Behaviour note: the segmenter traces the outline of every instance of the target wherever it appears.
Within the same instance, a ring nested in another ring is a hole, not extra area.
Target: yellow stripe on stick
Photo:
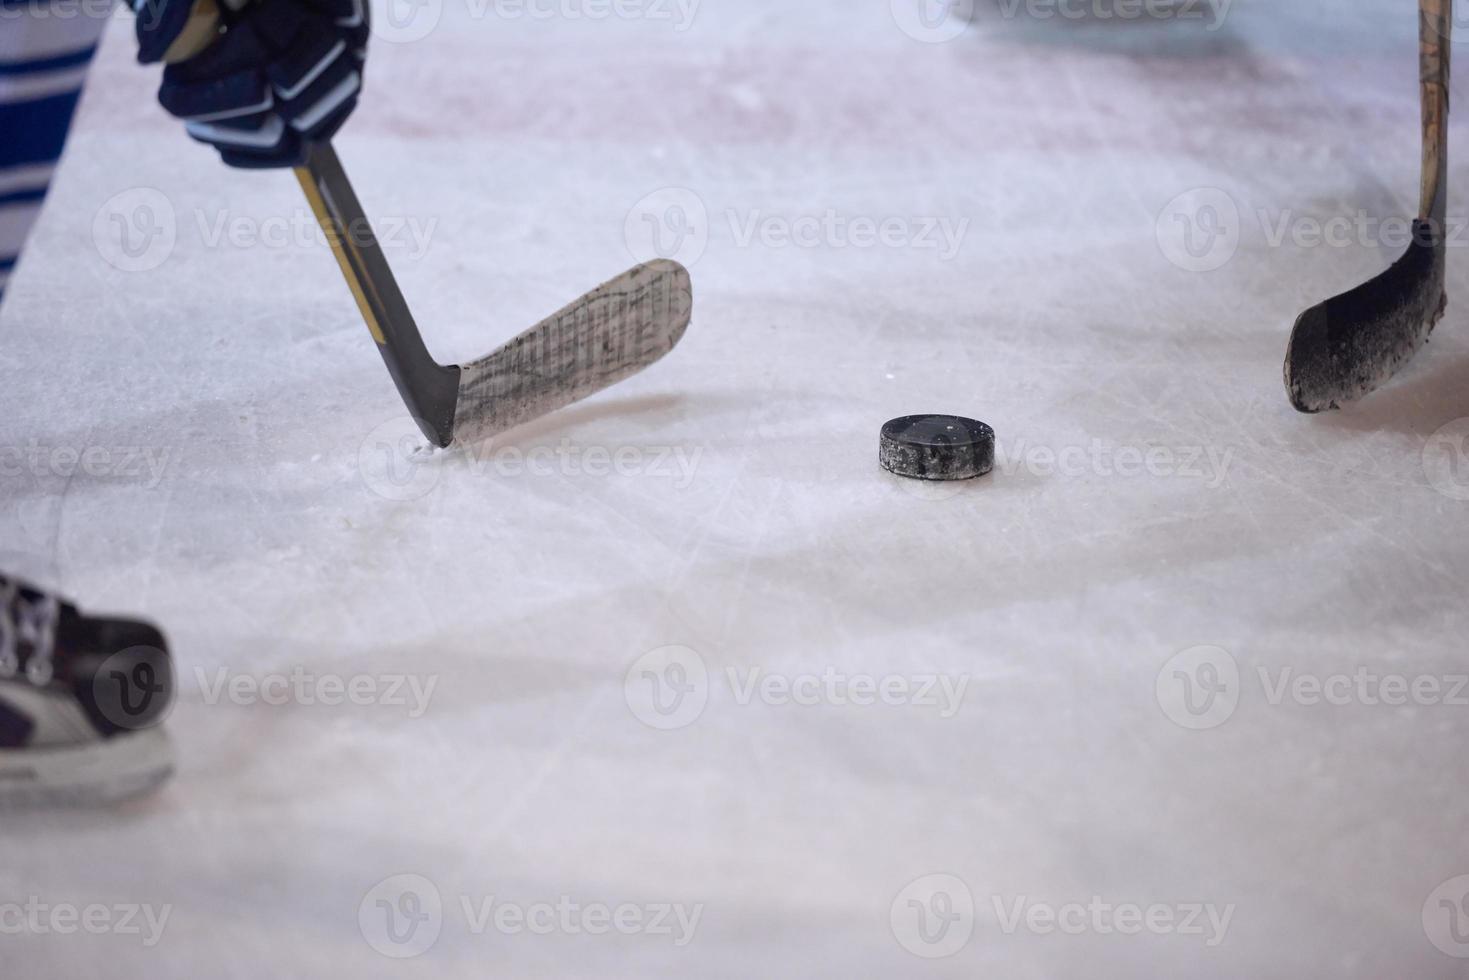
[[[361,282],[344,246],[345,230],[338,231],[334,218],[327,210],[323,199],[308,169],[304,167],[295,167],[295,173],[318,221],[324,232],[363,317],[374,340],[380,346],[386,346],[386,339],[367,296],[370,285]]]

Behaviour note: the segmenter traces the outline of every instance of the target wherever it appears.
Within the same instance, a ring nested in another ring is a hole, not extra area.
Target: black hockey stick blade
[[[1445,222],[1447,195],[1447,141],[1453,0],[1419,0],[1422,163],[1420,209],[1408,251],[1387,272],[1352,290],[1309,309],[1298,318],[1293,329],[1284,366],[1284,380],[1292,405],[1302,412],[1313,413],[1335,408],[1369,393],[1387,381],[1425,343],[1445,309]]]
[[[1419,221],[1414,224],[1414,239],[1405,255],[1384,273],[1346,293],[1336,296],[1301,313],[1292,331],[1283,375],[1291,402],[1300,412],[1313,413],[1336,408],[1371,392],[1390,378],[1425,342],[1445,309],[1445,249],[1441,229],[1433,229],[1431,223]]]

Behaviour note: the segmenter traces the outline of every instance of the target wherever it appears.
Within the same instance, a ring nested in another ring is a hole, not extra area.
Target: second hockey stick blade
[[[1285,383],[1292,403],[1299,411],[1311,413],[1337,408],[1372,391],[1391,377],[1423,345],[1445,308],[1445,256],[1443,228],[1421,220],[1414,223],[1414,239],[1406,254],[1384,273],[1362,285],[1307,310],[1298,318],[1292,333],[1284,369]]]
[[[1292,404],[1303,413],[1335,409],[1372,391],[1388,380],[1426,341],[1446,306],[1445,279],[1448,90],[1453,0],[1420,0],[1420,36],[1423,160],[1421,208],[1407,253],[1383,274],[1354,289],[1305,311],[1294,324],[1284,367],[1285,384]]]

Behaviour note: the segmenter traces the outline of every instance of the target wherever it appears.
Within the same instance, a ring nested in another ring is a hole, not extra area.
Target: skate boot
[[[162,633],[144,622],[88,617],[54,595],[16,579],[0,575],[0,807],[66,803],[108,803],[147,792],[165,781],[173,771],[172,754],[161,723],[172,705],[174,690],[173,668]]]

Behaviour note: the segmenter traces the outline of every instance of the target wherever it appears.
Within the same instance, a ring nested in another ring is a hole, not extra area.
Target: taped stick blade
[[[1336,408],[1370,393],[1388,380],[1424,344],[1444,310],[1446,301],[1444,285],[1445,256],[1442,238],[1421,221],[1414,225],[1414,240],[1405,255],[1381,275],[1348,292],[1332,298],[1302,313],[1293,329],[1284,366],[1284,381],[1292,403],[1300,412],[1313,413]]]
[[[454,429],[455,443],[474,443],[580,400],[634,374],[665,356],[680,341],[692,317],[692,284],[687,270],[676,262],[659,260],[636,267],[599,287],[518,336],[488,357],[462,366]]]

